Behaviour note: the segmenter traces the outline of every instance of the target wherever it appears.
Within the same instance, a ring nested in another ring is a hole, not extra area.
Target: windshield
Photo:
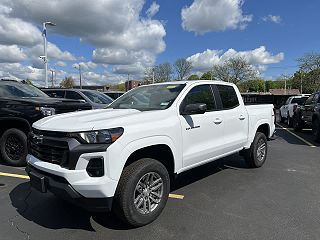
[[[99,92],[89,91],[82,91],[83,94],[91,100],[89,101],[91,101],[98,104],[109,104],[114,100],[109,97]]]
[[[300,98],[293,98],[291,102],[292,104],[297,103],[299,105],[305,104],[304,103],[308,97],[302,97]]]
[[[48,97],[46,98],[50,97],[37,88],[31,85],[13,82],[5,82],[0,84],[0,96],[3,97],[20,97],[24,98],[35,97]]]
[[[185,84],[162,84],[160,85],[154,85],[138,87],[123,95],[112,103],[108,108],[119,109],[136,109],[141,111],[156,110],[161,110],[169,108],[174,101],[185,86]]]

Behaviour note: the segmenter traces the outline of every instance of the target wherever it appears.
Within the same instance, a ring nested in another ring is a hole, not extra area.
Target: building
[[[142,85],[142,81],[136,80],[128,80],[130,81],[126,81],[125,84],[125,90],[128,91],[132,89]]]
[[[258,93],[260,92],[252,93],[241,93],[242,96],[245,103],[246,104],[273,104],[276,108],[280,108],[280,106],[284,104],[287,99],[292,96],[300,95],[300,91],[297,89],[270,89],[269,92],[265,93]]]

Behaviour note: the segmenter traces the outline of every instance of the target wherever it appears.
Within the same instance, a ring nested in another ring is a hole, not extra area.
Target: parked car
[[[108,92],[103,92],[104,94],[110,97],[115,100],[116,99],[123,95],[125,92],[123,91],[106,91]]]
[[[320,142],[320,92],[316,92],[309,97],[302,106],[298,107],[295,113],[293,123],[295,132],[296,131],[300,131],[304,128],[307,127],[312,127],[312,132],[316,141]]]
[[[33,124],[33,132],[30,138],[30,153],[27,158],[28,162],[27,172],[30,177],[31,185],[42,192],[50,191],[88,209],[104,211],[112,209],[123,221],[135,226],[145,225],[156,219],[165,207],[170,189],[170,183],[174,176],[195,167],[240,151],[250,167],[261,167],[267,159],[267,141],[275,131],[273,104],[245,106],[239,91],[234,84],[211,81],[185,81],[149,85],[136,88],[117,99],[106,109],[95,110],[45,118]],[[43,155],[44,150],[47,154]]]
[[[100,92],[94,90],[74,89],[42,89],[43,91],[51,97],[58,98],[65,98],[70,99],[81,100],[86,102],[92,106],[92,109],[99,109],[104,108],[110,104],[113,100],[113,99],[108,96],[107,96]]]
[[[292,127],[293,123],[293,117],[294,113],[298,106],[303,104],[310,95],[311,94],[303,94],[305,95],[297,96],[293,96],[288,98],[285,104],[280,107],[280,122],[285,122],[285,119],[289,127]]]
[[[91,108],[88,104],[78,101],[63,99],[55,99],[50,97],[37,88],[31,85],[21,83],[16,81],[0,80],[0,153],[1,157],[0,158],[8,164],[14,166],[22,166],[26,164],[27,146],[27,136],[31,129],[31,125],[36,121],[44,117],[56,114],[82,110],[87,110]]]

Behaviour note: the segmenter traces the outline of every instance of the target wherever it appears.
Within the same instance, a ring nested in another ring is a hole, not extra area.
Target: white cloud
[[[5,45],[0,45],[0,63],[14,63],[22,61],[26,59],[27,57],[25,53],[23,52],[21,48],[20,48],[16,45],[7,46]]]
[[[44,85],[44,81],[42,84],[43,78],[44,80],[43,70],[41,69],[37,69],[30,66],[23,66],[22,64],[18,63],[0,63],[0,78],[7,78],[21,80],[29,78],[30,79],[35,83],[39,85]]]
[[[242,6],[245,0],[194,0],[192,4],[183,8],[181,12],[182,22],[182,26],[185,30],[196,33],[203,34],[207,32],[211,32],[224,31],[228,29],[235,29],[239,28],[241,30],[245,29],[248,23],[252,21],[253,15],[243,15]]]
[[[102,64],[131,64],[133,60],[136,60],[136,56],[140,54],[147,56],[154,62],[157,55],[165,50],[165,45],[164,38],[166,34],[163,23],[159,21],[151,18],[158,11],[159,5],[154,2],[147,12],[148,18],[141,17],[145,0],[122,0],[120,5],[119,0],[97,0],[93,5],[91,1],[83,0],[79,0],[76,5],[72,0],[61,1],[57,0],[46,1],[38,0],[28,1],[22,0],[8,1],[9,7],[13,10],[9,13],[11,18],[18,17],[26,21],[41,25],[43,19],[48,19],[58,25],[49,29],[52,32],[67,36],[73,36],[80,37],[81,41],[89,43],[97,48],[93,53],[93,61]],[[111,56],[118,56],[118,61],[112,62]],[[79,17],[79,13],[80,13],[87,17]],[[143,65],[146,63],[143,59],[140,63]],[[127,57],[121,57],[124,53]],[[120,56],[116,55],[120,52]],[[147,63],[151,62],[148,59]]]
[[[65,62],[61,61],[57,61],[55,64],[56,66],[61,67],[66,67],[67,65]]]
[[[42,38],[39,29],[30,23],[24,21],[18,18],[9,18],[7,13],[10,13],[12,9],[2,5],[0,5],[0,44],[11,45],[15,44],[25,46],[31,46],[41,42]]]
[[[244,51],[237,51],[233,49],[230,49],[225,52],[218,50],[211,50],[207,49],[205,52],[195,54],[187,58],[187,60],[192,62],[194,70],[203,72],[207,71],[211,69],[213,65],[220,64],[227,60],[231,58],[237,57],[241,57],[247,60],[251,64],[256,66],[260,70],[265,70],[267,65],[281,62],[284,58],[284,53],[279,53],[274,55],[267,51],[265,45],[260,47],[252,50]]]
[[[51,58],[57,60],[71,61],[76,60],[75,56],[69,52],[67,51],[63,51],[54,44],[50,42],[48,42],[48,46],[47,51],[49,61],[50,59]],[[41,44],[39,44],[37,45],[26,50],[26,51],[29,55],[34,57],[37,58],[42,55],[44,54],[43,45]]]
[[[78,68],[79,63],[80,64],[83,71],[84,69],[85,71],[91,69],[91,70],[96,68],[97,66],[97,64],[93,62],[89,61],[90,62],[82,62],[73,64],[72,67],[76,68],[74,67]]]
[[[282,19],[281,16],[273,15],[269,14],[269,15],[262,18],[262,20],[265,22],[269,22],[267,21],[272,22],[277,24],[281,23]]]
[[[157,14],[160,8],[160,5],[158,4],[154,1],[150,6],[148,10],[147,9],[146,13],[149,18],[151,18]]]

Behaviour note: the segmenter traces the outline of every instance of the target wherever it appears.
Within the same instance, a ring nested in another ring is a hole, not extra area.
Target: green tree
[[[188,79],[189,80],[199,80],[200,78],[197,74],[193,74],[189,76]]]
[[[202,74],[201,78],[199,79],[204,80],[213,80],[214,78],[211,71],[209,71],[207,72]]]
[[[253,65],[249,64],[244,58],[240,57],[234,57],[236,58],[231,58],[222,64],[216,65],[213,68],[213,74],[217,80],[219,80],[229,82],[236,84],[240,83],[239,82],[256,79],[258,77],[258,73],[255,69]]]
[[[73,78],[71,77],[65,77],[65,79],[61,81],[60,86],[63,88],[73,88],[75,84]]]

